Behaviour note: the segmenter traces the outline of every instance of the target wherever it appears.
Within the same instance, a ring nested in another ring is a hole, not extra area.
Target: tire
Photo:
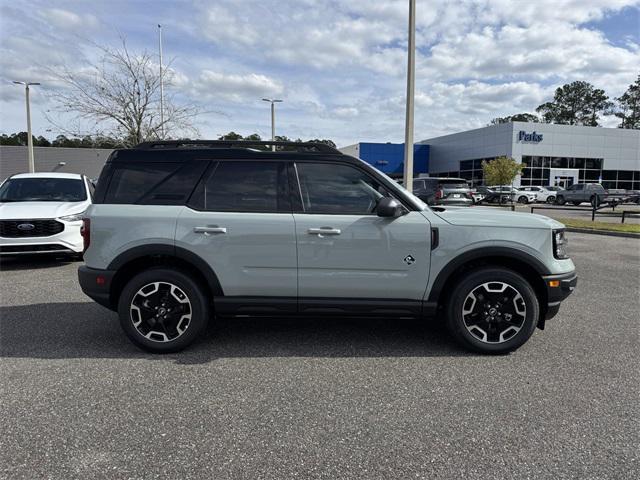
[[[447,327],[454,338],[467,349],[484,354],[504,354],[514,351],[524,344],[532,335],[538,323],[540,309],[538,300],[532,287],[522,276],[511,270],[499,267],[483,267],[461,278],[459,284],[454,287],[447,306]],[[486,301],[484,305],[477,302]]]
[[[546,198],[546,203],[551,204],[555,203],[556,199],[555,196],[550,196]]]
[[[573,201],[572,203],[574,206],[578,206],[581,205],[582,202],[577,201]]]
[[[567,202],[566,201],[563,195],[558,195],[556,198],[556,202],[554,202],[558,205],[563,205]]]
[[[194,280],[180,270],[164,268],[153,268],[137,274],[125,285],[118,302],[118,310],[121,326],[126,334],[133,343],[144,350],[155,353],[168,353],[180,351],[195,341],[206,327],[209,316],[209,302],[202,289]],[[163,321],[156,318],[162,313],[167,313]],[[170,322],[165,326],[164,321]]]
[[[524,204],[528,204],[529,202],[528,197],[523,195],[523,196],[518,197],[518,203]]]

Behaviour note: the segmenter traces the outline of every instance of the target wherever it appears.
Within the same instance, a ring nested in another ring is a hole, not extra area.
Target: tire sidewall
[[[563,205],[567,202],[566,201],[564,197],[565,196],[560,195],[556,197],[556,201],[555,203],[559,205]]]
[[[485,267],[472,272],[464,277],[454,289],[448,303],[447,314],[447,325],[451,333],[462,345],[476,352],[491,354],[502,354],[514,351],[526,342],[534,332],[538,323],[540,308],[538,300],[532,287],[522,276],[515,272],[507,269],[496,267]],[[490,344],[482,342],[475,337],[466,329],[462,316],[463,304],[468,294],[475,288],[481,284],[490,281],[497,281],[506,283],[514,287],[522,296],[526,306],[526,319],[520,331],[513,337],[503,343],[497,344]]]
[[[140,273],[129,281],[121,293],[118,303],[118,311],[121,327],[132,342],[144,350],[156,353],[167,353],[180,351],[195,341],[206,327],[208,320],[208,302],[200,286],[187,275],[181,271],[163,268],[153,268]],[[146,339],[134,326],[130,314],[131,301],[140,288],[150,283],[161,281],[171,283],[179,287],[187,296],[191,304],[192,316],[189,326],[185,332],[177,338],[169,342],[159,342]]]

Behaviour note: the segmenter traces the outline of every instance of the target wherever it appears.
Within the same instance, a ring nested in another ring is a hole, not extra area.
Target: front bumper
[[[101,305],[112,310],[116,310],[116,306],[111,303],[111,284],[116,271],[98,269],[94,269],[83,265],[78,268],[78,278],[82,291],[88,296]]]
[[[64,229],[60,232],[56,234],[47,236],[21,237],[0,237],[0,255],[21,255],[25,254],[58,253],[69,253],[74,254],[83,252],[83,240],[80,234],[81,221],[73,222],[66,222],[58,220],[56,220],[64,225]]]
[[[545,317],[546,320],[553,318],[558,312],[562,301],[566,299],[573,291],[576,287],[578,278],[576,272],[574,271],[568,273],[544,276],[543,279],[545,283],[547,294],[547,307]]]

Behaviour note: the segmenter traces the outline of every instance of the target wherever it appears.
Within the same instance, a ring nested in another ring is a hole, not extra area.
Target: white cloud
[[[97,18],[91,14],[78,14],[71,11],[58,8],[50,8],[42,11],[42,15],[52,26],[63,29],[95,28],[98,24]]]
[[[263,96],[280,95],[283,93],[283,87],[281,83],[266,76],[261,74],[252,73],[246,74],[227,74],[208,70],[204,70],[193,84],[192,88],[195,94],[205,99],[223,99],[237,102],[248,101],[255,101]]]

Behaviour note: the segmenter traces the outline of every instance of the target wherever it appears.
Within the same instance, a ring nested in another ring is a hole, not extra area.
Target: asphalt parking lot
[[[640,240],[570,233],[571,250],[580,278],[578,288],[543,332],[537,331],[526,345],[510,356],[489,357],[470,354],[458,348],[438,325],[412,321],[352,320],[235,320],[212,326],[205,339],[183,354],[156,357],[137,350],[121,332],[115,315],[84,297],[76,282],[77,263],[7,261],[2,265],[0,321],[0,477],[5,478],[191,478],[338,479],[355,478],[578,479],[639,478],[639,384]]]

